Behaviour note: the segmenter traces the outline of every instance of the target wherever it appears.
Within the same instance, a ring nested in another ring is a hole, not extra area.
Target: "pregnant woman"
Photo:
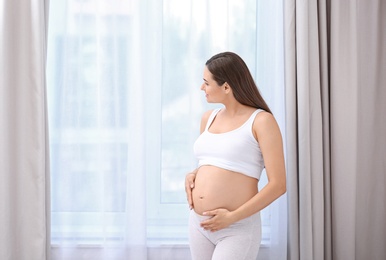
[[[265,101],[261,96],[246,64],[237,54],[230,52],[225,52],[216,55],[209,59],[205,64],[201,89],[205,92],[207,102],[223,104],[223,107],[208,111],[203,115],[201,122],[201,133],[194,145],[194,152],[198,160],[198,168],[192,172],[186,175],[185,188],[189,205],[191,209],[189,224],[189,240],[192,260],[252,260],[256,259],[261,241],[261,228],[260,211],[286,192],[286,179],[282,140],[281,134],[277,123]],[[258,183],[261,173],[265,167],[268,179],[268,183],[258,192]]]

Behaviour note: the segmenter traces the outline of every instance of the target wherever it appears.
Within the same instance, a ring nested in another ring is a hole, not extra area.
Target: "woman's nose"
[[[202,84],[200,88],[201,90],[205,90],[205,84]]]

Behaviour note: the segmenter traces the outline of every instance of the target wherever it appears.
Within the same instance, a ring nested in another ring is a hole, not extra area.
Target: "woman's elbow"
[[[277,190],[279,197],[285,194],[287,190],[286,187],[286,180],[284,177],[284,179],[277,182]]]
[[[281,193],[280,195],[284,195],[286,193],[287,189],[286,188],[286,184],[284,184],[283,186],[282,184]]]

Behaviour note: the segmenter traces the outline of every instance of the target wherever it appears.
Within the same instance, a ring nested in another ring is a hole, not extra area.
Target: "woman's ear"
[[[226,94],[230,93],[231,89],[227,82],[225,82],[224,85],[224,89]]]

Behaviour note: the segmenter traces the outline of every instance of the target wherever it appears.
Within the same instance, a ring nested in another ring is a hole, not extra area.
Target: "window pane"
[[[228,49],[241,55],[254,75],[257,64],[264,65],[267,61],[257,57],[257,12],[256,1],[221,0],[205,1],[201,0],[101,1],[67,0],[51,2],[48,64],[47,68],[51,156],[52,190],[52,223],[53,239],[65,237],[71,240],[87,240],[120,239],[125,237],[125,227],[131,201],[127,198],[136,184],[133,180],[137,176],[146,176],[146,188],[139,196],[146,197],[146,222],[148,241],[154,241],[175,239],[187,243],[187,206],[184,185],[185,174],[196,167],[196,161],[193,155],[193,144],[199,133],[200,117],[205,110],[219,106],[219,104],[207,104],[204,96],[200,89],[204,65],[209,56]],[[144,153],[145,160],[138,162],[139,167],[133,171],[133,159],[137,153]],[[142,134],[146,140],[137,142],[133,138]],[[142,54],[148,51],[155,55],[149,59]],[[269,211],[265,216],[264,225],[269,225]],[[268,226],[262,231],[269,235]],[[154,11],[154,5],[163,7]],[[135,125],[140,121],[145,126]],[[143,13],[152,15],[142,17]],[[146,80],[152,77],[156,80]]]
[[[237,1],[194,1],[164,0],[162,36],[163,41],[162,58],[162,150],[161,195],[162,203],[186,203],[184,187],[184,177],[186,173],[196,168],[196,162],[193,156],[193,144],[199,133],[200,116],[207,109],[220,106],[219,104],[207,104],[200,87],[202,83],[202,73],[206,60],[215,53],[231,49],[244,57],[252,73],[255,71],[256,57],[256,3],[252,1],[241,2]],[[224,14],[218,19],[217,13]]]

